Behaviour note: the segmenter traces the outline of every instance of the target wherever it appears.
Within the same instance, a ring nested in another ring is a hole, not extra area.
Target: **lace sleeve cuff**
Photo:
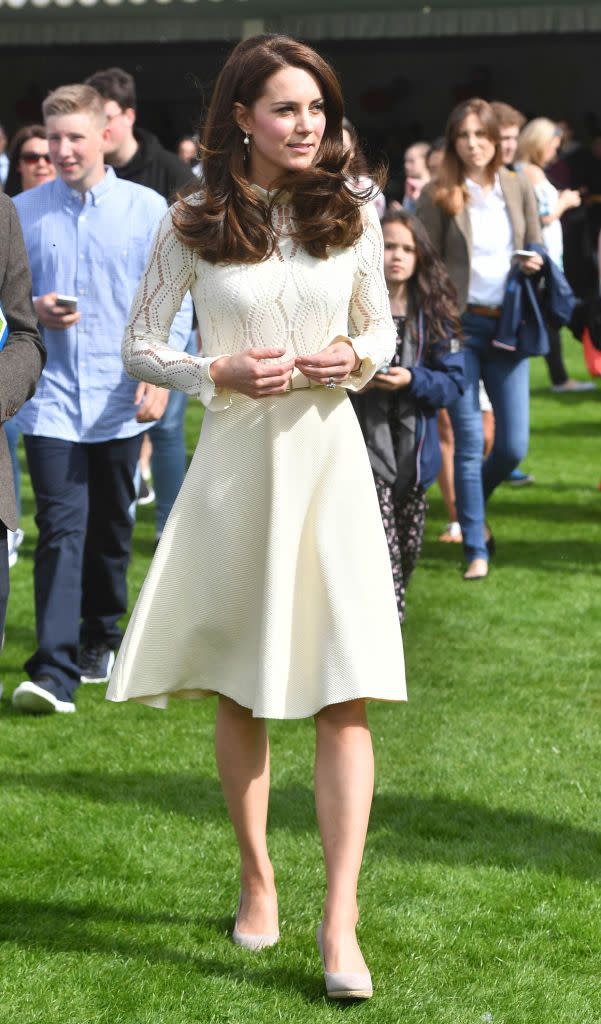
[[[347,338],[356,354],[361,360],[361,365],[340,385],[350,391],[361,391],[383,363],[392,358],[395,349],[396,333],[393,326],[390,330],[388,327],[375,330],[368,335],[359,336],[353,339]]]
[[[213,411],[223,410],[231,406],[231,393],[225,389],[217,389],[210,375],[210,366],[219,356],[205,357],[176,352],[164,342],[154,339],[151,345],[146,337],[128,337],[123,347],[123,359],[126,370],[134,378],[147,381],[157,386],[180,390],[200,400],[205,406]]]

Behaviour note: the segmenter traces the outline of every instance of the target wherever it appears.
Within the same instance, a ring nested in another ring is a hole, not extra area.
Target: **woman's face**
[[[553,163],[557,155],[561,141],[561,135],[555,132],[543,149],[543,166]]]
[[[413,276],[416,268],[416,247],[412,233],[405,225],[399,222],[394,222],[383,225],[384,251],[384,273],[387,284],[396,285],[406,282]]]
[[[51,180],[55,178],[56,172],[54,165],[50,162],[48,143],[46,139],[34,138],[25,141],[22,146],[17,164],[17,169],[21,178],[22,191],[25,191]]]
[[[455,142],[455,151],[463,165],[467,176],[471,174],[485,170],[494,157],[496,152],[495,143],[490,139],[479,118],[476,114],[470,112],[461,124]]]
[[[183,162],[191,164],[195,163],[197,160],[197,149],[193,140],[189,139],[181,139],[178,145],[177,155]]]
[[[444,158],[444,150],[435,150],[428,155],[426,163],[431,178],[435,178],[439,172]]]
[[[236,115],[238,126],[250,134],[248,174],[252,181],[268,189],[275,178],[287,171],[300,171],[309,168],[316,158],[326,126],[324,98],[318,81],[304,69],[287,66],[266,79],[264,93],[249,110],[237,103]]]

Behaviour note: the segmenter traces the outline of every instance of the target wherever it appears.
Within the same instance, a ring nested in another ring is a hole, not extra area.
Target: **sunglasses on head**
[[[34,164],[42,160],[49,164],[51,163],[51,159],[49,155],[40,153],[27,152],[20,154],[20,159],[29,164]]]

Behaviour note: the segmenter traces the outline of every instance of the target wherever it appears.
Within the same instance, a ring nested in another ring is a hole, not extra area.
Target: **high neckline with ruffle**
[[[251,183],[250,187],[257,197],[267,204],[273,201],[276,206],[289,204],[291,197],[290,193],[278,190],[274,190],[270,191],[255,183]]]

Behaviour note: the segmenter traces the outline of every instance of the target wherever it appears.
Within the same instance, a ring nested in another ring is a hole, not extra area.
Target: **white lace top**
[[[216,389],[209,372],[211,362],[223,355],[232,355],[253,347],[286,347],[286,357],[316,353],[340,335],[348,337],[362,362],[360,368],[342,386],[359,391],[394,351],[396,334],[390,313],[387,290],[383,274],[383,240],[376,211],[368,206],[362,211],[365,227],[360,239],[351,247],[334,251],[325,261],[309,255],[290,235],[292,208],[283,201],[274,206],[273,217],[279,240],[270,258],[258,264],[210,264],[178,240],[169,211],[159,227],[147,267],[132,306],[122,346],[123,363],[130,376],[161,386],[178,389],[198,398],[213,411],[228,409],[233,396],[224,389]],[[188,289],[192,295],[197,314],[203,350],[202,357],[178,352],[168,347],[169,327]],[[252,187],[267,201],[268,193],[256,186]]]

